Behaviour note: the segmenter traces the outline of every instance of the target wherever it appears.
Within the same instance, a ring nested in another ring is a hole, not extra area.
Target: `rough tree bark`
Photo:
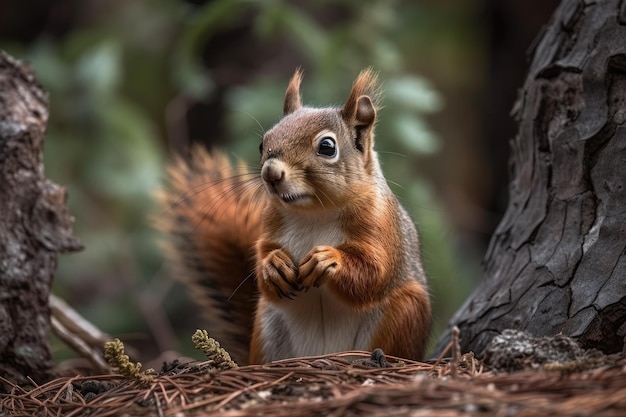
[[[607,353],[623,351],[626,329],[626,135],[626,2],[619,0],[584,1],[563,0],[538,39],[529,72],[513,112],[520,128],[511,145],[509,200],[507,211],[492,238],[485,259],[484,280],[449,323],[460,328],[462,349],[480,354],[493,336],[508,328],[525,330],[536,336],[563,334],[577,338],[584,347],[596,347]],[[449,337],[449,332],[440,341],[438,350],[443,349]]]
[[[27,376],[38,382],[47,379],[52,364],[49,346],[50,320],[49,298],[51,283],[59,252],[81,249],[80,241],[71,234],[72,219],[65,208],[66,194],[65,189],[47,180],[43,174],[43,144],[48,115],[48,98],[35,79],[30,68],[0,51],[0,376],[20,384],[27,384]]]

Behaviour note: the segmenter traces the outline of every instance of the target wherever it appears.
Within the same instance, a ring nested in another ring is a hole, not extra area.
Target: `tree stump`
[[[73,220],[69,215],[65,207],[66,195],[65,189],[44,178],[43,161],[43,146],[48,114],[48,98],[36,80],[30,68],[0,50],[0,359],[0,376],[19,384],[27,384],[27,376],[38,382],[46,380],[52,364],[49,346],[50,321],[49,294],[59,252],[79,250],[81,246],[79,240],[72,235],[71,225]]]
[[[506,328],[524,330],[536,336],[563,334],[577,339],[583,347],[595,347],[607,353],[623,351],[626,332],[626,131],[626,2],[617,0],[585,1],[563,0],[538,38],[529,72],[513,110],[520,129],[511,144],[509,199],[508,208],[491,241],[484,261],[485,269],[483,281],[449,323],[460,328],[462,349],[480,354],[491,339]],[[449,332],[444,335],[436,350],[441,351],[449,339]]]

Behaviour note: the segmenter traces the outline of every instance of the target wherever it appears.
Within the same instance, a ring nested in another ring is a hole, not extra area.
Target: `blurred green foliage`
[[[441,21],[457,18],[458,9],[424,7],[409,0],[360,2],[353,0],[315,2],[305,8],[291,1],[217,0],[196,7],[180,1],[153,0],[145,2],[113,2],[61,38],[42,37],[32,44],[20,45],[0,38],[0,46],[18,58],[30,61],[51,97],[51,113],[45,156],[47,176],[69,189],[69,208],[76,218],[75,233],[86,245],[86,251],[61,258],[54,289],[103,330],[132,342],[135,333],[139,340],[157,341],[157,350],[171,348],[191,352],[188,328],[175,322],[185,315],[178,310],[187,302],[180,290],[173,286],[164,269],[148,217],[158,212],[151,197],[162,181],[167,153],[168,132],[165,117],[168,105],[178,96],[202,100],[213,93],[216,81],[200,61],[205,44],[218,32],[238,25],[242,18],[252,16],[253,32],[261,41],[281,39],[296,53],[305,71],[303,98],[308,105],[342,104],[359,69],[370,66],[380,71],[385,94],[376,138],[384,169],[391,186],[419,224],[434,299],[436,336],[472,286],[471,273],[460,263],[453,236],[422,163],[442,148],[441,138],[430,127],[427,116],[442,109],[446,102],[428,80],[415,73],[416,62],[427,57],[448,66],[468,51],[467,27],[462,24],[447,28]],[[250,83],[229,89],[226,96],[228,151],[252,164],[257,160],[259,136],[280,118],[287,77],[265,73],[254,77]],[[339,7],[340,19],[330,24],[320,18],[328,6]],[[162,336],[175,328],[182,333],[180,343]]]

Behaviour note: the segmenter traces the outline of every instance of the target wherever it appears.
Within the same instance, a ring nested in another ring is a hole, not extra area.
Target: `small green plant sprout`
[[[237,368],[238,366],[231,358],[229,353],[220,346],[219,342],[209,336],[207,330],[197,330],[192,337],[192,341],[194,345],[195,349],[201,350],[213,364],[217,368],[223,370]]]
[[[156,376],[154,369],[149,369],[145,372],[141,372],[141,368],[142,366],[140,362],[135,363],[131,362],[129,356],[125,354],[124,344],[117,338],[115,340],[105,343],[104,348],[104,358],[114,371],[120,374],[129,380],[136,380],[144,384],[148,384],[154,382]]]

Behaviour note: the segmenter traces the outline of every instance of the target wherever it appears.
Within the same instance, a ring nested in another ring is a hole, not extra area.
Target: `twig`
[[[95,326],[84,318],[61,299],[51,293],[49,301],[51,309],[51,325],[54,332],[64,343],[80,355],[89,360],[98,372],[109,373],[110,369],[103,357],[101,350],[105,343],[112,340],[110,336],[101,331]]]
[[[461,356],[461,351],[459,339],[459,335],[460,331],[458,327],[454,325],[451,331],[451,338],[452,360],[450,365],[451,367],[451,374],[452,378],[457,378],[457,371],[460,364]]]

